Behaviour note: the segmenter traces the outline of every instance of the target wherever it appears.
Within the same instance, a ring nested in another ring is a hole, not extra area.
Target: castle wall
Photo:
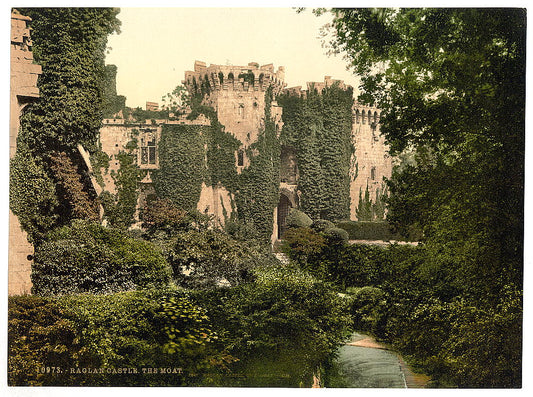
[[[194,71],[186,71],[184,83],[192,94],[202,94],[204,105],[210,106],[216,111],[219,122],[243,144],[235,154],[237,173],[250,164],[244,150],[255,142],[264,125],[265,92],[270,85],[273,89],[274,97],[283,90],[293,95],[306,95],[309,89],[322,90],[335,84],[344,89],[350,88],[342,81],[326,76],[323,82],[307,82],[307,91],[299,87],[285,88],[284,77],[284,70],[281,66],[275,73],[273,65],[260,66],[254,62],[244,66],[220,65],[206,66],[205,62],[195,61]],[[375,203],[376,193],[384,187],[383,177],[390,178],[392,171],[392,159],[388,153],[388,148],[380,133],[379,110],[375,108],[361,105],[356,103],[353,108],[352,140],[356,149],[352,161],[350,173],[350,218],[356,221],[360,192],[363,196],[368,185],[371,200]],[[118,171],[120,165],[115,157],[135,136],[138,140],[137,162],[141,169],[158,169],[158,159],[156,154],[153,162],[146,161],[146,154],[143,162],[142,147],[146,146],[146,142],[154,140],[156,148],[161,135],[162,123],[209,125],[209,121],[203,116],[191,121],[183,116],[179,121],[155,120],[156,123],[128,124],[122,119],[105,119],[100,138],[102,150],[111,156],[110,170],[105,178],[106,190],[116,194],[116,188],[111,177],[111,170]],[[224,186],[207,186],[203,184],[197,208],[200,212],[212,214],[222,225],[225,218],[230,216],[232,211],[232,197]],[[290,205],[298,207],[297,190],[298,166],[294,161],[295,155],[289,156],[290,148],[284,148],[282,155],[282,182],[280,186],[280,195],[285,194],[295,202]],[[282,128],[282,109],[274,100],[270,110],[278,131]],[[142,189],[139,205],[145,202],[146,192],[153,192],[149,173],[141,183]],[[273,211],[273,242],[277,239],[279,230],[278,207]]]
[[[39,91],[37,87],[37,80],[42,67],[33,63],[33,55],[31,51],[32,42],[30,36],[30,30],[27,24],[31,19],[18,13],[15,9],[11,15],[11,57],[10,62],[11,66],[10,75],[10,158],[14,158],[16,151],[16,142],[20,125],[20,117],[24,107],[29,103],[39,97]],[[17,217],[9,210],[9,243],[8,266],[8,295],[17,295],[31,293],[31,269],[33,248],[27,239],[27,234],[23,231]]]

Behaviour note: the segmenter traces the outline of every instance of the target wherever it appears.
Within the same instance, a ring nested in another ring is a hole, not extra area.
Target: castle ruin
[[[224,128],[242,143],[235,153],[235,163],[238,174],[250,164],[246,155],[248,147],[257,140],[259,133],[264,126],[265,93],[268,87],[272,89],[274,99],[278,94],[303,95],[312,87],[319,91],[336,83],[346,90],[345,82],[326,76],[323,82],[308,82],[306,91],[299,87],[286,88],[284,67],[275,70],[272,64],[262,66],[252,62],[245,66],[223,65],[207,65],[197,60],[192,71],[186,71],[183,83],[190,93],[200,91],[199,85],[208,83],[201,104],[212,107]],[[352,143],[354,147],[350,171],[350,219],[357,220],[357,206],[367,190],[371,199],[376,200],[383,191],[383,179],[392,176],[392,159],[388,153],[388,148],[380,132],[380,109],[355,103],[352,109]],[[153,120],[135,124],[123,119],[106,119],[101,130],[100,140],[103,151],[111,157],[110,169],[117,171],[120,164],[115,159],[119,151],[124,150],[136,132],[139,145],[136,154],[138,167],[150,171],[158,168],[158,144],[163,124],[209,125],[209,120],[203,116],[190,121],[184,114],[176,120]],[[285,219],[290,209],[299,207],[298,179],[299,175],[297,154],[292,147],[281,147],[279,203],[272,216],[272,243],[280,238],[284,230]],[[203,184],[197,207],[199,211],[213,215],[222,225],[231,210],[232,195],[221,183],[210,187]],[[140,184],[139,209],[145,205],[147,195],[154,193],[149,171]],[[279,133],[283,127],[282,108],[274,100],[271,105],[271,116]],[[105,181],[106,189],[114,193],[114,183],[109,174]]]

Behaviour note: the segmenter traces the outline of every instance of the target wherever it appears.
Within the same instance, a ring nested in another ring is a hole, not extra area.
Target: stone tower
[[[41,66],[33,63],[33,54],[31,50],[32,45],[28,23],[31,19],[20,14],[16,9],[11,12],[11,60],[10,83],[10,158],[14,157],[16,152],[16,144],[20,123],[20,117],[25,106],[39,97],[39,91],[37,87],[37,80],[41,72]],[[27,240],[27,234],[22,230],[17,217],[10,210],[9,215],[9,246],[8,269],[8,295],[26,294],[31,292],[31,268],[33,248]]]
[[[207,67],[205,62],[196,61],[194,65],[194,71],[186,71],[183,83],[191,94],[203,94],[203,104],[211,107],[216,111],[219,122],[225,126],[225,131],[231,133],[242,142],[243,146],[236,159],[239,171],[249,164],[243,150],[256,141],[260,130],[264,126],[265,94],[268,87],[272,87],[274,97],[280,93],[285,86],[284,80],[285,74],[283,67],[279,67],[275,73],[273,64],[261,66],[256,63],[250,63],[246,66],[222,65],[211,65]],[[282,123],[281,118],[282,110],[274,100],[271,107],[271,113],[276,123],[277,128],[281,131]]]
[[[380,199],[379,195],[383,193],[385,187],[384,178],[390,178],[392,173],[393,162],[388,150],[388,146],[385,142],[385,138],[380,134],[380,110],[374,107],[370,107],[355,103],[352,110],[352,139],[356,150],[355,151],[351,169],[350,195],[351,199],[350,212],[350,218],[353,220],[358,219],[357,214],[357,210],[360,196],[364,197],[367,187],[369,194],[369,198],[374,203]]]
[[[191,94],[202,96],[202,104],[213,108],[217,114],[218,120],[225,127],[225,131],[230,133],[241,142],[241,146],[235,154],[235,158],[238,174],[249,165],[249,160],[246,155],[246,149],[257,140],[259,133],[264,126],[265,106],[265,96],[267,89],[271,86],[273,98],[277,96],[286,86],[284,80],[285,74],[284,67],[280,67],[275,71],[274,66],[270,64],[261,66],[257,63],[251,62],[247,66],[225,65],[214,65],[206,66],[205,62],[195,61],[194,71],[186,71],[183,83]],[[203,185],[200,199],[198,205],[198,210],[211,213],[223,223],[224,216],[223,211],[229,211],[226,216],[231,214],[231,199],[230,194],[223,185],[209,186]],[[274,100],[271,104],[271,114],[279,134],[282,127],[282,109]],[[277,212],[273,212],[273,234],[275,236]]]

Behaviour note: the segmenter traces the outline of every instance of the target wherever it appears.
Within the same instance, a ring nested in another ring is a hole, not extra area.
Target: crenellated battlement
[[[224,65],[211,65],[207,67],[205,62],[195,60],[194,71],[185,71],[185,78],[182,82],[192,94],[199,93],[208,94],[213,91],[240,91],[244,92],[265,91],[271,85],[274,90],[274,95],[278,94],[285,88],[286,84],[284,81],[285,75],[284,67],[280,66],[276,72],[272,64],[260,66],[258,63],[252,62],[246,66]]]
[[[353,120],[354,124],[361,124],[378,125],[380,121],[381,114],[381,110],[373,106],[364,105],[357,102],[355,102],[352,108],[352,112]]]
[[[306,89],[304,89],[300,86],[285,88],[284,92],[290,95],[299,96],[306,96],[309,91],[315,90],[320,93],[326,88],[328,88],[336,84],[342,89],[346,90],[352,87],[349,85],[345,84],[343,80],[332,79],[331,76],[325,76],[323,82],[306,82]]]

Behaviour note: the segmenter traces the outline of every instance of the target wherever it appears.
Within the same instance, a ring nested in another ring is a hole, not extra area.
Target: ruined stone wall
[[[350,189],[351,202],[350,209],[350,216],[353,220],[357,219],[356,210],[359,204],[360,192],[364,198],[364,195],[368,185],[371,200],[375,202],[376,198],[376,194],[378,190],[382,191],[384,184],[384,178],[391,178],[393,163],[388,151],[388,146],[380,132],[380,110],[374,107],[365,106],[355,103],[353,109],[353,118],[352,137],[356,149],[353,157],[350,174],[351,178]]]
[[[232,134],[241,141],[242,147],[234,154],[238,173],[250,164],[245,149],[257,139],[259,133],[264,126],[265,91],[271,85],[275,96],[284,90],[293,95],[306,95],[310,89],[322,90],[335,84],[344,89],[350,88],[341,80],[336,80],[327,75],[323,82],[307,82],[307,91],[299,87],[285,88],[283,66],[275,72],[273,65],[260,66],[256,63],[250,63],[246,66],[220,65],[208,65],[196,60],[193,71],[186,71],[183,83],[192,94],[202,94],[202,104],[210,106],[215,110],[220,123],[225,126],[225,131]],[[379,109],[355,104],[353,110],[352,138],[355,150],[350,169],[350,218],[355,221],[360,192],[363,196],[368,185],[371,200],[375,201],[376,193],[384,187],[383,178],[392,176],[392,159],[388,154],[388,148],[380,132]],[[149,170],[158,168],[157,153],[154,163],[143,161],[142,147],[146,145],[146,141],[154,140],[156,147],[161,135],[161,127],[163,123],[209,125],[209,121],[202,115],[194,120],[187,120],[185,115],[176,121],[159,120],[132,125],[121,119],[109,119],[104,121],[100,139],[103,151],[111,156],[110,171],[105,179],[106,189],[115,194],[114,183],[110,175],[111,170],[118,171],[119,164],[114,156],[134,138],[138,140],[137,158],[140,168]],[[209,186],[202,184],[202,189],[197,207],[199,211],[213,214],[222,225],[225,218],[231,214],[233,197],[223,185]],[[291,206],[297,206],[297,184],[287,170],[290,158],[295,158],[294,154],[282,161],[282,180],[280,191],[292,198]],[[149,172],[141,183],[140,207],[144,202],[148,193],[153,191]],[[274,101],[270,110],[279,132],[282,127],[282,108]],[[276,209],[273,215],[273,237],[278,235],[278,218]],[[296,180],[298,165],[292,164]],[[288,147],[281,151],[287,155]]]
[[[37,80],[42,67],[33,63],[32,45],[28,23],[32,19],[21,15],[14,9],[11,17],[10,101],[10,158],[14,157],[16,150],[16,142],[20,125],[20,117],[24,106],[39,97],[39,91],[37,87]],[[9,245],[8,268],[8,295],[15,295],[31,293],[31,260],[33,252],[33,248],[27,240],[27,235],[22,229],[17,217],[9,210]]]

